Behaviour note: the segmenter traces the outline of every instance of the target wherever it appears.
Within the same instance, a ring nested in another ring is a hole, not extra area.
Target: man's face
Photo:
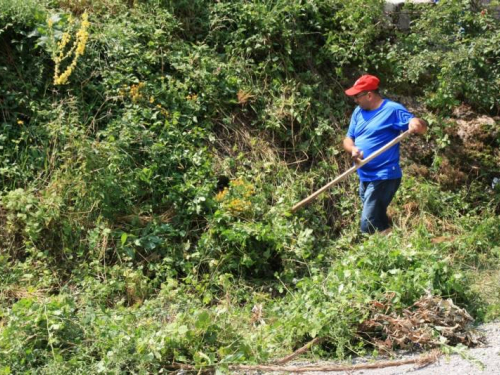
[[[364,91],[360,93],[353,96],[353,100],[363,109],[368,111],[371,107],[371,101],[373,94],[369,91]]]

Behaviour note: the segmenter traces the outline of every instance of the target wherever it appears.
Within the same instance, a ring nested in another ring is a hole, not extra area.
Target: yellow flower
[[[231,185],[236,187],[237,186],[243,186],[245,184],[243,180],[241,178],[237,178],[237,179],[231,181],[230,183]]]
[[[217,194],[215,198],[215,199],[217,202],[221,202],[227,194],[228,193],[228,189],[227,188],[223,188],[225,189],[223,190],[218,193]]]
[[[129,91],[130,97],[131,97],[133,102],[135,102],[139,101],[143,97],[140,91],[145,85],[143,82],[138,82],[140,83],[131,86],[130,89],[130,93]]]
[[[86,11],[82,16],[82,25],[86,30],[90,25],[90,24],[88,20],[88,14]]]
[[[61,40],[58,44],[58,48],[62,51],[66,46],[70,40],[71,39],[71,35],[67,32],[64,32],[66,33],[63,33]]]
[[[253,186],[254,185],[248,185],[244,188],[246,188],[246,190],[243,194],[245,198],[249,198],[251,196],[255,194],[255,190]]]
[[[82,21],[80,25],[80,29],[77,31],[74,44],[66,53],[65,50],[71,39],[71,35],[67,32],[63,33],[61,40],[57,45],[59,50],[59,54],[52,57],[55,63],[54,82],[55,85],[62,85],[67,83],[70,76],[74,70],[77,64],[78,58],[84,54],[87,41],[89,36],[88,29],[90,25],[88,21],[88,14],[86,11],[82,16]],[[60,65],[62,61],[71,56],[73,54],[73,60],[62,74],[60,74]],[[52,22],[49,18],[49,27],[51,27]],[[70,18],[69,23],[72,24],[72,19]]]
[[[251,210],[252,203],[248,201],[237,198],[235,198],[224,204],[224,207],[230,212],[234,214],[242,213],[247,212],[250,208]]]
[[[20,120],[17,120],[17,124],[22,125],[24,124],[24,121]]]

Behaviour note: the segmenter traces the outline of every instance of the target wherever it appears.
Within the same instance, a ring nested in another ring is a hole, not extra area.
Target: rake
[[[296,212],[299,209],[309,203],[322,193],[327,190],[335,184],[342,181],[355,171],[375,158],[387,150],[401,141],[410,134],[409,131],[405,131],[395,138],[390,142],[379,149],[366,158],[362,160],[327,184],[309,196],[293,206],[291,210],[292,213]]]

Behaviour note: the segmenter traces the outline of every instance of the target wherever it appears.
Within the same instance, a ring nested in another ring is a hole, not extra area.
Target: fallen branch
[[[290,361],[301,354],[305,353],[307,351],[314,345],[322,341],[324,339],[322,338],[317,337],[311,341],[291,354],[283,358],[273,362],[276,365],[282,365]]]
[[[300,373],[318,371],[330,372],[351,371],[401,366],[411,364],[415,364],[421,367],[428,365],[437,361],[441,354],[439,350],[436,349],[427,354],[416,358],[400,360],[376,362],[372,363],[364,363],[353,365],[336,365],[314,366],[290,366],[268,365],[229,365],[227,369],[235,371],[241,370],[252,371],[276,371]],[[190,365],[176,363],[166,366],[170,369],[179,370],[196,371],[201,373],[208,372],[212,372],[216,369],[214,365],[203,368]]]

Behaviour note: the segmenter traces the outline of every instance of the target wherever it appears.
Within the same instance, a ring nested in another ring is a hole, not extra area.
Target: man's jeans
[[[401,178],[396,179],[381,180],[366,182],[360,181],[360,196],[363,204],[363,208],[361,218],[361,231],[364,233],[373,233],[376,231],[382,231],[389,228],[389,222],[387,214],[387,208],[394,196],[400,185]]]

